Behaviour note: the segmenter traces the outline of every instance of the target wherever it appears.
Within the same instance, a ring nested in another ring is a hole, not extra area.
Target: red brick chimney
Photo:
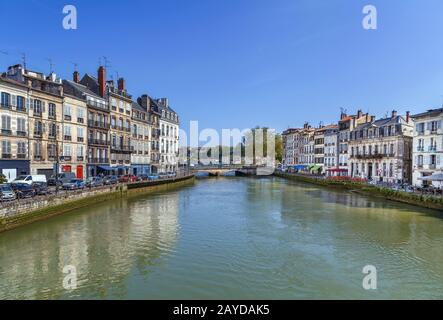
[[[125,79],[123,78],[119,78],[118,81],[118,90],[121,91],[125,91],[126,89],[125,83]]]
[[[103,97],[105,96],[106,84],[106,71],[104,67],[102,66],[100,66],[98,70],[98,74],[99,90],[99,94],[102,98]]]
[[[410,111],[407,111],[406,114],[406,122],[409,123],[410,121]]]
[[[80,75],[78,71],[74,71],[73,76],[73,81],[77,83],[81,82],[80,81]]]

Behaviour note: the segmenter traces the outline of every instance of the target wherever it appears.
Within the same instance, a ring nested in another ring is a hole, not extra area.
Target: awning
[[[443,173],[435,173],[429,176],[421,177],[417,178],[420,180],[427,181],[443,181]]]
[[[305,165],[295,165],[294,168],[296,170],[304,170],[309,166]]]
[[[97,167],[103,170],[108,171],[114,170],[114,168],[109,166],[99,166]]]

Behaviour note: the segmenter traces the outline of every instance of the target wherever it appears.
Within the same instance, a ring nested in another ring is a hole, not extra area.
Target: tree
[[[0,174],[0,184],[7,183],[7,181],[6,177],[2,174]]]
[[[275,144],[275,151],[276,161],[281,163],[283,158],[283,143],[281,134],[276,134],[275,139],[276,137]]]

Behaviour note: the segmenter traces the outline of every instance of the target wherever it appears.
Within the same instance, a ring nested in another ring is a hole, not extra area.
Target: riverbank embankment
[[[295,181],[314,184],[321,186],[349,191],[368,196],[373,196],[417,206],[432,209],[443,210],[443,197],[426,195],[395,190],[371,185],[364,183],[348,181],[339,181],[320,178],[299,174],[291,174],[279,172],[274,172],[275,176]]]
[[[125,184],[121,184],[91,189],[80,190],[76,192],[61,192],[56,195],[54,194],[36,198],[20,200],[9,203],[2,203],[0,209],[0,233],[9,230],[28,224],[72,211],[74,210],[110,200],[139,196],[155,192],[165,191],[194,183],[195,177],[192,175],[172,179],[158,180]]]

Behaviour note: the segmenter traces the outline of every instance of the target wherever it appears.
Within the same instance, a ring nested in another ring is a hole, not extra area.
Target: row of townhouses
[[[360,110],[354,115],[341,114],[337,124],[322,126],[315,128],[306,123],[302,128],[292,128],[283,132],[284,157],[283,165],[290,170],[335,176],[348,176],[390,183],[410,183],[417,186],[429,185],[433,182],[424,178],[436,174],[443,173],[443,108],[430,110],[413,116],[408,112],[404,115],[399,115],[394,110],[389,117],[379,119]]]
[[[144,174],[177,171],[179,140],[179,115],[170,107],[167,98],[155,99],[146,94],[134,99],[127,91],[125,79],[119,78],[116,86],[113,80],[106,80],[106,67],[100,66],[96,77],[86,74],[81,78],[79,72],[75,71],[72,80],[61,80],[53,73],[47,75],[26,69],[21,65],[10,66],[0,77],[1,119],[0,172],[10,180],[21,174],[43,174],[49,176],[57,172],[74,172],[79,179],[100,174]]]

